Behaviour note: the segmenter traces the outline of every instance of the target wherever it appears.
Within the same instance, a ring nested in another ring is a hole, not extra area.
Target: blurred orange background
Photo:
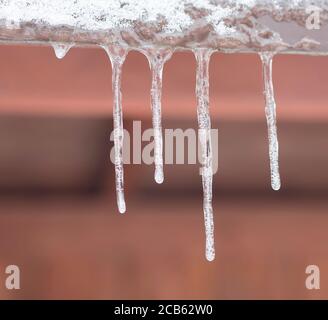
[[[63,60],[57,60],[51,47],[0,46],[0,284],[5,281],[5,267],[10,264],[19,265],[21,272],[21,289],[11,291],[0,285],[0,298],[5,299],[220,299],[299,299],[328,298],[327,208],[328,174],[327,128],[328,112],[326,107],[328,74],[325,70],[328,64],[327,57],[275,56],[273,68],[277,104],[282,190],[275,192],[270,189],[268,153],[260,59],[257,55],[217,54],[212,56],[210,71],[212,126],[220,131],[218,144],[219,170],[214,179],[214,197],[216,260],[212,263],[205,261],[201,184],[197,165],[165,165],[165,183],[157,186],[153,179],[153,165],[125,165],[127,213],[121,216],[116,209],[113,168],[109,160],[110,136],[112,125],[111,66],[105,52],[100,49],[73,48]],[[176,53],[165,66],[163,96],[163,128],[192,128],[196,127],[195,74],[195,61],[191,53]],[[123,70],[123,103],[125,128],[131,129],[133,120],[142,120],[143,130],[150,127],[150,73],[147,60],[140,53],[130,52]],[[311,264],[319,265],[321,273],[321,290],[308,290],[305,286],[305,268]]]

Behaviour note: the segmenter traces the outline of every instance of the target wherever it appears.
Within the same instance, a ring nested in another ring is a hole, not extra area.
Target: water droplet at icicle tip
[[[123,137],[124,139],[123,122],[122,101],[121,86],[122,70],[123,64],[128,53],[128,50],[124,48],[115,46],[102,46],[107,53],[110,59],[112,67],[112,81],[113,103],[113,123],[114,131],[115,175],[115,181],[117,201],[117,206],[120,213],[126,213],[126,206],[124,194],[124,178],[123,155]]]
[[[151,94],[151,99],[152,121],[154,136],[154,152],[155,172],[154,177],[156,182],[159,184],[163,183],[164,179],[163,162],[163,147],[162,124],[161,98],[162,96],[162,84],[163,70],[165,62],[170,59],[173,53],[173,50],[169,48],[159,48],[157,49],[145,49],[144,53],[148,60],[150,68],[152,73]]]
[[[264,52],[259,54],[262,62],[263,77],[264,87],[265,109],[265,113],[267,122],[268,133],[269,149],[270,169],[271,175],[271,186],[273,190],[279,190],[281,186],[280,176],[279,169],[279,146],[277,134],[276,115],[276,104],[274,95],[274,91],[272,75],[272,61],[275,53],[269,52]]]
[[[53,42],[51,44],[54,50],[55,54],[58,59],[63,59],[71,48],[74,46],[74,43],[65,43]]]
[[[209,110],[209,64],[212,50],[206,49],[195,49],[194,53],[197,62],[196,81],[196,87],[197,109],[199,144],[200,143],[202,165],[201,170],[203,193],[203,206],[206,242],[206,259],[212,262],[215,258],[214,235],[214,226],[212,202],[212,187],[213,177],[212,160],[211,125]]]

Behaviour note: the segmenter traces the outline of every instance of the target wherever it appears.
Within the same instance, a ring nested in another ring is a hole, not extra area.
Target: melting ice
[[[123,127],[122,100],[121,89],[121,85],[122,67],[128,52],[125,48],[113,46],[104,46],[104,50],[105,49],[110,59],[112,67],[112,81],[113,103],[113,114],[114,136],[115,164],[115,178],[117,201],[117,205],[120,213],[125,213],[126,209],[126,206],[124,194],[124,180],[123,157],[123,138],[124,134]]]
[[[212,202],[212,191],[213,173],[212,164],[211,121],[209,111],[209,66],[210,58],[213,52],[211,49],[194,49],[193,51],[197,62],[196,79],[197,116],[198,120],[198,135],[201,154],[201,172],[203,191],[203,207],[206,241],[206,258],[209,262],[215,259],[213,213]],[[123,214],[126,210],[124,190],[123,147],[123,119],[121,86],[122,68],[129,49],[113,45],[101,46],[106,50],[111,62],[112,70],[113,111],[114,133],[115,168],[115,179],[118,211]],[[148,49],[141,50],[148,59],[152,73],[151,100],[152,120],[154,135],[155,182],[160,183],[164,182],[163,163],[163,143],[161,117],[162,75],[165,62],[171,58],[174,50],[168,49]],[[278,157],[278,145],[276,121],[276,107],[272,77],[272,61],[274,54],[269,52],[260,53],[263,69],[265,108],[268,130],[270,167],[271,171],[271,185],[274,190],[280,190],[280,181]],[[66,43],[52,43],[57,58],[62,59],[73,45]]]
[[[209,63],[212,52],[212,50],[204,49],[198,49],[194,51],[197,62],[196,81],[197,112],[198,122],[198,130],[201,153],[202,166],[201,171],[203,190],[203,208],[205,224],[206,242],[206,257],[208,261],[213,261],[215,257],[214,240],[214,227],[212,201],[212,182],[213,178],[212,161],[211,126],[211,122],[209,112]]]
[[[162,75],[165,62],[171,58],[173,51],[168,48],[154,50],[152,49],[145,50],[145,55],[147,56],[152,73],[151,99],[152,119],[153,128],[154,136],[154,149],[155,171],[155,181],[160,184],[164,182],[163,163],[163,145],[161,111],[162,81]]]
[[[68,52],[74,45],[74,43],[64,43],[54,42],[51,44],[54,50],[55,54],[58,59],[61,59],[65,57]]]
[[[273,190],[279,190],[281,186],[279,170],[279,148],[277,135],[276,116],[276,105],[275,101],[273,85],[272,76],[272,61],[274,54],[270,52],[265,52],[260,54],[262,62],[263,72],[264,90],[265,102],[265,111],[267,122],[268,129],[269,151],[270,164],[271,176],[271,185]]]

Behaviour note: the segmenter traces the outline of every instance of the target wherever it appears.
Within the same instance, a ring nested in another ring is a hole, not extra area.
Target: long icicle
[[[103,48],[105,49],[111,61],[112,67],[112,81],[113,103],[113,112],[114,134],[115,165],[115,179],[116,185],[117,203],[118,209],[120,213],[125,213],[126,209],[125,199],[124,194],[124,180],[123,157],[123,139],[124,135],[123,126],[122,101],[121,87],[121,83],[122,67],[128,52],[127,50],[121,47],[111,46],[107,46]]]
[[[194,51],[197,62],[196,85],[197,109],[200,149],[201,149],[202,165],[201,171],[203,190],[203,207],[205,224],[206,240],[206,259],[209,261],[213,261],[215,257],[214,238],[214,227],[212,201],[212,182],[213,178],[212,159],[211,128],[211,122],[209,112],[209,67],[210,57],[212,53],[212,50],[206,49],[198,49]]]
[[[170,59],[173,53],[173,50],[168,48],[164,48],[160,49],[153,49],[145,50],[145,53],[148,59],[152,74],[151,98],[152,120],[154,136],[154,149],[155,171],[154,177],[156,182],[159,184],[163,183],[164,179],[163,164],[163,142],[162,131],[161,108],[162,84],[162,77],[164,65],[166,61]]]
[[[271,186],[273,190],[279,190],[281,186],[280,176],[279,171],[279,147],[277,135],[276,116],[276,105],[275,101],[273,84],[272,75],[272,61],[274,54],[270,52],[260,53],[260,56],[262,61],[263,73],[264,88],[265,104],[265,111],[267,122],[268,131],[269,149],[270,166],[271,174]]]

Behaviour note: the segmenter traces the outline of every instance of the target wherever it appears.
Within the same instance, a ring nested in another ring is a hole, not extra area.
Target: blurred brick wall
[[[51,47],[0,46],[0,112],[9,112],[66,114],[111,115],[111,67],[105,52],[100,49],[89,49],[73,48],[63,60],[57,60]],[[255,118],[262,121],[264,116],[263,105],[261,67],[259,57],[253,54],[214,54],[210,65],[211,87],[211,110],[213,117],[249,120]],[[328,74],[324,71],[328,66],[326,57],[286,55],[274,58],[274,76],[279,120],[286,119],[308,121],[315,119],[327,119],[328,111],[326,107]],[[192,53],[175,53],[173,57],[167,64],[164,71],[163,116],[184,117],[196,118],[194,90],[195,78],[195,62]],[[124,66],[123,85],[124,113],[133,118],[150,118],[149,98],[150,78],[149,66],[144,56],[139,53],[130,52]]]

